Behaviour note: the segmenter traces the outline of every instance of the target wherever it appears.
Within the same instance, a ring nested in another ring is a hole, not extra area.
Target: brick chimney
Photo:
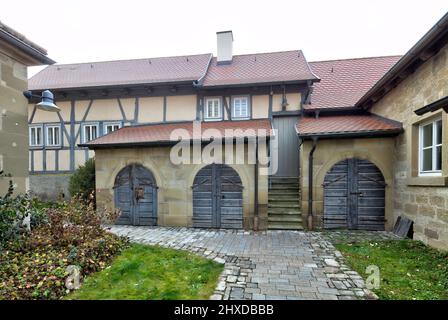
[[[217,63],[220,64],[229,64],[232,62],[233,50],[233,35],[232,31],[223,31],[221,32],[217,32]]]

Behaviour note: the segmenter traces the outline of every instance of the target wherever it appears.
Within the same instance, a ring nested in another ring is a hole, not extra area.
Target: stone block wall
[[[414,221],[414,238],[440,249],[448,250],[448,128],[448,118],[446,113],[441,110],[437,112],[419,116],[415,115],[415,110],[448,95],[448,46],[444,46],[437,54],[427,61],[372,107],[371,112],[402,122],[404,126],[405,133],[396,138],[394,152],[395,161],[393,166],[394,176],[394,218],[402,215],[406,216]],[[441,177],[422,177],[418,175],[418,124],[435,117],[441,117],[443,130],[442,173]]]
[[[12,175],[12,179],[17,193],[24,193],[28,188],[28,138],[27,101],[23,95],[23,91],[27,89],[27,67],[23,64],[0,52],[0,156],[0,170]],[[0,195],[3,195],[8,189],[10,178],[0,177]]]

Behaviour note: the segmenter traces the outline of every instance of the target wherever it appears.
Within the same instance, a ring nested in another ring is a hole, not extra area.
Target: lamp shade
[[[43,110],[52,112],[56,112],[60,111],[60,108],[56,105],[54,103],[54,96],[52,92],[48,90],[46,90],[42,92],[42,98],[41,102],[37,103],[37,108]]]

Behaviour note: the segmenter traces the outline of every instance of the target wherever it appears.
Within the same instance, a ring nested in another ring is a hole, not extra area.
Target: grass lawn
[[[373,241],[350,244],[336,244],[336,246],[342,253],[350,266],[362,276],[366,276],[365,270],[368,265],[377,265],[380,269],[380,289],[373,290],[381,299],[392,300],[431,300],[448,299],[448,253],[443,253],[429,247],[418,241],[406,240],[392,240],[375,242]]]
[[[207,299],[213,294],[219,276],[223,269],[223,265],[187,252],[153,246],[134,244],[115,259],[111,266],[102,271],[87,277],[80,289],[68,295],[66,299],[95,300],[112,300],[116,299],[133,300],[159,300],[192,299]]]

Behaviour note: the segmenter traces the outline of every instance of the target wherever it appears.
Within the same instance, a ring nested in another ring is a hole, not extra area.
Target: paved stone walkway
[[[327,299],[335,300],[352,299],[376,299],[375,295],[365,288],[365,283],[359,274],[347,267],[341,254],[334,247],[326,235],[318,232],[284,231],[271,231],[257,232],[237,230],[210,230],[187,228],[147,227],[121,226],[110,226],[110,231],[119,235],[127,236],[134,242],[142,243],[190,251],[221,263],[225,263],[225,267],[215,291],[210,299],[251,299],[255,300],[272,299]]]

